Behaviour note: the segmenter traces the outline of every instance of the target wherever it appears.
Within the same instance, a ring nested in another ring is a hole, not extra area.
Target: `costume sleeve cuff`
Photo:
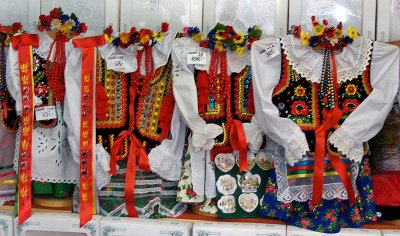
[[[336,131],[332,133],[328,140],[333,146],[350,160],[355,162],[360,163],[364,154],[364,147],[362,142],[358,142],[355,138],[344,130],[339,127]]]
[[[206,124],[205,126],[196,128],[193,132],[192,137],[192,144],[195,150],[201,150],[199,149],[207,150],[211,150],[215,143],[214,139],[219,135],[222,134],[223,130],[222,127],[219,126],[215,124]]]
[[[148,156],[150,167],[152,171],[164,179],[171,181],[179,181],[180,177],[182,166],[180,159],[182,156],[182,152],[179,154],[173,152],[174,146],[173,141],[168,139],[164,139],[161,144],[151,150]]]
[[[246,142],[247,140],[248,147],[252,153],[257,153],[261,146],[263,141],[263,136],[264,134],[255,117],[253,117],[251,121],[251,123],[243,123],[243,126],[246,137]]]
[[[283,147],[285,148],[285,157],[288,163],[292,166],[303,158],[304,155],[310,150],[306,139],[304,135],[299,139],[295,139],[289,142],[287,147]]]

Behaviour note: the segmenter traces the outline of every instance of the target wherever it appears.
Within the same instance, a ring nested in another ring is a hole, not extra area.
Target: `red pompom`
[[[325,19],[324,18],[323,23],[326,27],[328,25],[328,21]]]
[[[163,22],[161,27],[161,31],[162,33],[166,33],[167,32],[169,28],[169,24],[167,22]]]
[[[109,26],[105,29],[103,31],[104,34],[111,35],[113,33],[113,29],[111,25]]]
[[[20,22],[16,22],[12,24],[12,28],[11,26],[13,32],[16,32],[22,29],[22,24]]]
[[[87,27],[85,23],[80,23],[79,26],[80,27],[82,32],[85,33],[87,31]]]
[[[42,14],[39,16],[40,23],[41,22],[48,20],[47,19],[46,15]]]
[[[45,29],[46,28],[42,25],[38,25],[38,30],[41,32],[43,32]]]

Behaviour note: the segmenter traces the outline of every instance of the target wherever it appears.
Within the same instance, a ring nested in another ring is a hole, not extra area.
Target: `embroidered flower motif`
[[[121,43],[126,44],[128,44],[130,40],[130,35],[131,34],[127,33],[124,32],[120,34],[119,37],[121,41]]]
[[[241,55],[245,52],[246,48],[244,47],[237,47],[235,51],[236,55],[240,56]]]
[[[318,36],[322,35],[324,32],[324,28],[320,25],[319,24],[315,26],[314,25],[313,30],[314,34]]]
[[[42,84],[38,84],[35,88],[34,91],[36,96],[41,97],[47,96],[46,95],[48,92],[48,90],[46,86],[47,85]]]
[[[244,42],[245,38],[245,37],[244,33],[240,32],[236,34],[233,38],[234,43],[237,44],[242,44]]]
[[[301,32],[300,34],[300,38],[303,45],[307,46],[309,45],[310,35],[308,32]]]
[[[347,29],[348,35],[350,38],[354,40],[355,39],[357,39],[358,35],[357,29],[354,27],[348,27]]]
[[[164,35],[160,32],[154,32],[153,34],[153,38],[158,42],[160,42],[164,39]]]
[[[61,21],[58,19],[54,19],[51,21],[51,25],[50,29],[52,30],[56,30],[60,29],[61,25]]]
[[[357,88],[354,84],[351,84],[347,85],[345,90],[347,95],[350,95],[351,96],[356,94],[357,92]]]
[[[308,114],[308,106],[305,101],[295,101],[291,106],[291,114],[294,115],[300,115],[307,116]]]
[[[356,109],[359,105],[359,102],[355,99],[346,99],[343,106],[343,112],[346,113],[350,113]]]
[[[294,93],[295,91],[295,95],[298,97],[303,97],[305,94],[305,88],[299,85],[299,86],[296,87]]]
[[[334,49],[342,48],[348,44],[353,42],[353,39],[357,37],[358,33],[356,32],[355,28],[348,28],[349,35],[343,36],[343,26],[341,21],[336,27],[329,26],[327,20],[323,20],[322,24],[315,20],[315,16],[311,17],[313,28],[313,33],[312,37],[308,32],[301,32],[300,26],[292,26],[291,30],[289,30],[289,34],[293,34],[294,37],[301,39],[302,44],[306,46],[316,47],[319,46],[323,48],[326,47]]]

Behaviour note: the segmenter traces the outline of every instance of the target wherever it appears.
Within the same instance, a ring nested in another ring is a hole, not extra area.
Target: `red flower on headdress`
[[[13,23],[11,27],[13,32],[16,32],[22,29],[22,24],[20,22],[17,22]]]
[[[55,18],[59,18],[60,16],[60,9],[59,8],[55,8],[50,12],[50,16],[54,19]]]
[[[103,31],[104,34],[111,35],[113,33],[113,29],[111,25],[110,25],[105,29]]]
[[[291,106],[291,114],[294,115],[300,115],[307,116],[309,112],[309,108],[305,101],[295,101]]]
[[[79,26],[80,27],[82,32],[85,33],[87,31],[87,27],[85,23],[80,23]]]
[[[169,24],[166,22],[162,22],[161,31],[162,33],[166,33],[169,29]]]

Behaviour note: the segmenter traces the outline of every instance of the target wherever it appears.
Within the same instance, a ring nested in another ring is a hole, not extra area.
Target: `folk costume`
[[[268,177],[266,189],[261,208],[261,214],[268,217],[276,217],[292,225],[317,231],[331,233],[338,232],[341,227],[358,227],[377,219],[372,191],[369,163],[365,155],[368,151],[365,143],[380,130],[391,107],[398,87],[399,65],[399,49],[393,46],[359,37],[354,28],[348,28],[348,35],[343,36],[341,22],[336,28],[328,26],[328,22],[319,23],[313,18],[315,36],[310,36],[309,32],[301,32],[299,27],[293,28],[293,34],[277,39],[269,39],[261,40],[253,45],[252,56],[256,118],[259,126],[277,145],[274,160],[275,172]],[[319,45],[324,49],[322,54],[312,49]]]
[[[11,37],[11,47],[9,52],[11,75],[6,84],[11,95],[16,101],[17,114],[21,116],[21,124],[17,134],[14,162],[14,167],[19,174],[18,193],[19,223],[21,223],[31,215],[31,203],[32,193],[43,194],[53,194],[57,197],[64,197],[69,195],[71,189],[70,184],[77,183],[78,173],[78,168],[72,157],[67,139],[67,130],[63,118],[63,110],[65,90],[64,77],[64,72],[66,60],[66,51],[73,47],[69,38],[86,31],[86,26],[73,14],[69,16],[64,14],[61,8],[54,8],[48,16],[42,14],[39,19],[38,34],[23,34]],[[31,186],[31,180],[36,181]],[[53,34],[54,39],[48,35]]]
[[[153,32],[147,29],[137,30],[133,27],[130,33],[120,33],[118,37],[114,37],[112,27],[107,28],[104,32],[105,45],[98,48],[95,64],[96,71],[95,84],[95,132],[93,136],[96,143],[96,158],[95,171],[93,175],[96,181],[99,204],[99,213],[106,215],[153,218],[162,217],[176,217],[186,210],[186,205],[176,202],[176,191],[179,175],[170,175],[171,170],[180,174],[180,159],[182,155],[184,144],[185,129],[174,106],[171,81],[172,63],[169,57],[171,44],[175,34],[168,30],[168,24],[164,23],[160,32]],[[74,105],[69,105],[71,124],[73,125],[79,112]],[[77,95],[72,91],[68,96],[71,103]],[[76,78],[73,84],[78,84],[72,87],[79,86],[81,80]],[[75,136],[79,136],[79,126],[76,130]],[[71,69],[71,80],[74,76]],[[78,65],[77,60],[73,65]],[[74,145],[79,147],[79,142]]]
[[[15,138],[18,127],[18,119],[15,108],[15,100],[10,95],[7,89],[6,82],[6,77],[10,76],[9,70],[7,70],[8,58],[8,53],[10,42],[10,37],[16,33],[21,32],[22,26],[20,23],[15,23],[10,26],[0,26],[0,108],[0,117],[1,122],[0,129],[0,193],[0,206],[7,202],[15,200],[16,184],[16,173],[14,169],[13,161],[15,148]]]
[[[218,216],[222,218],[245,217],[259,217],[259,200],[262,196],[264,189],[266,172],[269,168],[268,158],[265,152],[252,152],[247,148],[246,131],[243,123],[250,123],[254,113],[254,109],[249,51],[252,42],[259,39],[261,32],[257,27],[250,28],[248,34],[236,33],[232,27],[219,24],[207,35],[207,39],[202,40],[201,34],[197,28],[186,28],[183,35],[190,36],[177,39],[173,45],[174,81],[174,95],[184,120],[191,131],[188,140],[188,149],[184,158],[183,169],[179,186],[178,201],[190,203],[202,203],[195,211],[200,214],[214,215],[218,212]],[[203,64],[190,62],[192,52],[199,52],[206,56]],[[252,144],[260,147],[263,139]],[[215,196],[217,201],[211,201]]]

